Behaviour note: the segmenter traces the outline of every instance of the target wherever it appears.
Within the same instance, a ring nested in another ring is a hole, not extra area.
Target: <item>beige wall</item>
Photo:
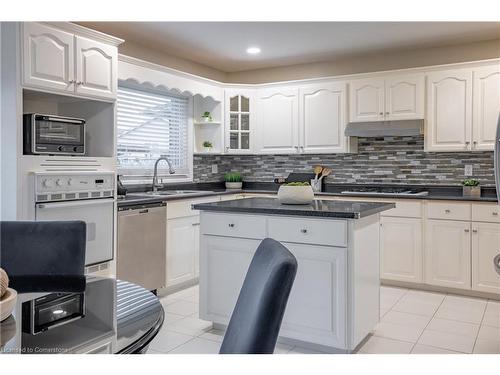
[[[422,49],[414,49],[403,51],[376,53],[331,61],[296,65],[228,73],[226,82],[237,83],[260,83],[302,79],[349,74],[408,68],[415,67],[444,64],[487,59],[500,57],[500,39],[461,45]]]
[[[119,47],[119,53],[144,60],[164,66],[218,81],[225,82],[227,79],[226,73],[222,71],[188,60],[170,55],[163,51],[150,49],[131,41],[126,41],[121,45]]]
[[[402,51],[383,52],[368,54],[330,61],[261,69],[237,72],[224,72],[196,62],[170,55],[164,51],[151,49],[131,41],[126,41],[119,48],[120,53],[162,65],[168,67],[222,82],[233,83],[261,83],[323,77],[350,74],[435,65],[487,59],[500,57],[500,39],[467,44],[423,49],[414,49]]]

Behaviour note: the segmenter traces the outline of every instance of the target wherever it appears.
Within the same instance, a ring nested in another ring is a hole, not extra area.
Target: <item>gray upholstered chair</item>
[[[80,291],[85,289],[85,279],[84,275],[86,240],[86,224],[82,221],[2,221],[0,225],[0,267],[5,269],[10,279],[10,285],[19,292],[31,292],[42,291],[46,292],[69,291]]]
[[[273,354],[288,299],[297,271],[297,259],[283,245],[272,239],[264,239],[259,246],[251,262],[220,349],[220,354]]]

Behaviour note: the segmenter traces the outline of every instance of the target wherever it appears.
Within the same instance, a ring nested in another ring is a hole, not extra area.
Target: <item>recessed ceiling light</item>
[[[247,48],[246,52],[249,54],[255,55],[260,53],[261,51],[262,50],[258,47],[250,47],[248,48]]]

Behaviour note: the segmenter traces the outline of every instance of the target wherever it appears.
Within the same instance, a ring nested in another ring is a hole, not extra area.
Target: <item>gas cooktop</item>
[[[428,195],[428,191],[423,190],[419,189],[415,189],[402,187],[353,187],[341,192],[341,194],[350,195],[369,195],[392,196],[424,196]]]

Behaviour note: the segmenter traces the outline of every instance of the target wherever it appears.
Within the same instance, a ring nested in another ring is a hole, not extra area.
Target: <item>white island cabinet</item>
[[[313,215],[309,212],[302,216],[290,206],[281,212],[278,200],[262,198],[249,198],[240,200],[198,205],[194,207],[201,210],[200,235],[200,317],[223,327],[228,324],[251,260],[261,240],[268,237],[278,240],[294,254],[298,262],[298,271],[290,296],[280,332],[280,339],[285,342],[298,343],[331,352],[352,352],[374,328],[379,320],[379,211],[395,207],[391,204],[363,202],[338,202],[317,200],[311,205],[301,206],[306,210],[319,212],[324,215]],[[334,216],[337,209],[344,214],[348,211],[365,210],[360,216],[355,211],[352,218]],[[230,209],[236,206],[248,208],[248,212],[235,212]],[[254,208],[269,205],[279,209],[273,211]],[[324,217],[325,211],[332,215]],[[370,206],[371,212],[365,211]]]

